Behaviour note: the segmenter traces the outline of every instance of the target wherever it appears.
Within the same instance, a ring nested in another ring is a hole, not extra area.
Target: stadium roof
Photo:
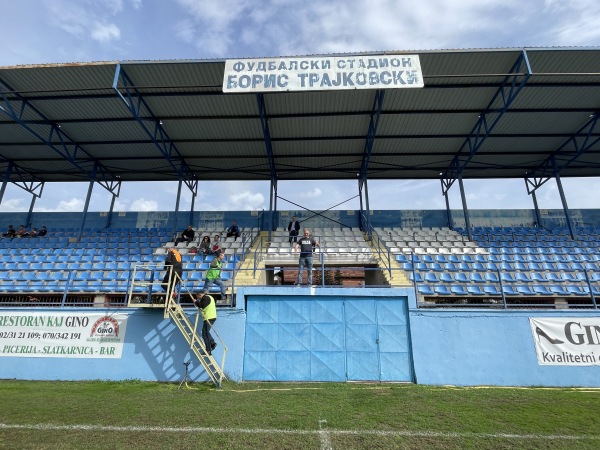
[[[343,179],[398,179],[485,178],[549,177],[556,171],[567,177],[600,176],[600,135],[595,128],[600,106],[600,49],[580,48],[518,49],[405,52],[386,52],[393,55],[419,54],[425,87],[419,89],[353,90],[234,94],[222,92],[225,60],[131,61],[0,67],[0,170],[10,175],[9,181],[126,181],[191,179],[204,180],[270,180]],[[383,53],[360,53],[375,57]]]

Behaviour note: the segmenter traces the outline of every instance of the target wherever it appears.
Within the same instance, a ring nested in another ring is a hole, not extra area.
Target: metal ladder
[[[190,346],[191,350],[198,359],[211,380],[218,388],[222,388],[222,382],[226,377],[223,370],[227,353],[227,348],[220,336],[213,327],[211,332],[220,344],[223,354],[221,361],[217,362],[214,356],[208,354],[202,338],[198,333],[198,321],[202,325],[202,313],[198,308],[195,320],[193,324],[173,294],[176,283],[170,283],[164,296],[164,303],[153,303],[152,293],[157,292],[162,301],[162,279],[154,280],[154,274],[160,272],[156,264],[134,266],[133,274],[129,294],[128,307],[159,307],[164,308],[164,318],[173,321]],[[179,298],[188,298],[192,303],[195,299],[193,293],[188,290],[180,276],[175,274],[179,283],[180,289]],[[148,300],[144,303],[137,303],[132,299],[144,297],[145,294]],[[150,280],[145,276],[137,278],[138,272],[151,273]],[[139,292],[139,287],[147,293]],[[172,266],[167,269],[172,271]]]

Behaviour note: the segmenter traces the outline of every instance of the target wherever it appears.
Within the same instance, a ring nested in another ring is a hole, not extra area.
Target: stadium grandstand
[[[87,379],[179,381],[189,373],[194,380],[208,380],[220,386],[222,380],[311,381],[386,381],[434,384],[530,386],[600,386],[597,375],[600,339],[600,210],[569,210],[560,178],[600,176],[599,112],[600,98],[600,51],[593,49],[555,48],[372,53],[218,61],[140,61],[0,67],[0,164],[4,172],[0,203],[10,182],[32,195],[29,212],[0,213],[0,229],[23,223],[27,229],[47,227],[47,236],[0,238],[0,378],[80,380]],[[269,211],[215,211],[207,209],[180,211],[181,189],[189,189],[194,200],[202,181],[269,181]],[[314,211],[301,204],[294,210],[278,210],[278,181],[355,180],[361,209]],[[447,210],[372,210],[369,206],[368,180],[439,179]],[[200,337],[201,317],[192,300],[202,287],[214,255],[202,255],[200,241],[216,234],[222,235],[224,296],[217,285],[209,289],[218,304],[217,347],[212,356]],[[533,206],[528,210],[469,210],[462,180],[523,178]],[[113,209],[123,181],[179,181],[179,192],[172,212],[118,212]],[[81,213],[36,212],[35,205],[46,183],[89,181],[86,205]],[[312,286],[297,286],[298,255],[291,246],[286,226],[293,215],[316,237]],[[538,208],[536,190],[552,179],[564,208],[549,210]],[[177,283],[165,282],[165,254],[173,247],[182,255],[183,273]],[[87,211],[95,185],[107,190],[108,211]],[[178,233],[189,223],[196,233],[192,242],[177,242]],[[451,188],[460,190],[461,209],[451,209],[448,196]],[[234,219],[241,226],[240,238],[226,237],[226,229]]]

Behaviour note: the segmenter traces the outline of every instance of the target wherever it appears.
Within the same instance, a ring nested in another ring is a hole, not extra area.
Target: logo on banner
[[[539,365],[562,365],[579,366],[600,365],[600,358],[596,353],[600,347],[600,318],[562,318],[558,319],[538,318],[530,318],[530,324]]]
[[[93,324],[90,335],[92,337],[97,337],[104,338],[109,337],[118,338],[119,332],[119,324],[115,319],[111,317],[106,316],[99,319]]]

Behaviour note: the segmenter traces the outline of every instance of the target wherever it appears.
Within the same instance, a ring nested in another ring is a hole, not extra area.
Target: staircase
[[[236,287],[245,286],[254,286],[260,283],[260,277],[264,275],[265,264],[261,256],[257,261],[256,274],[254,270],[254,260],[256,252],[260,250],[260,242],[266,242],[268,232],[262,231],[251,247],[246,252],[244,260],[241,263],[236,273],[235,283]]]
[[[380,268],[385,279],[391,286],[412,286],[411,282],[399,263],[393,258],[391,257],[388,265],[387,257],[388,249],[381,245],[378,247],[376,241],[370,241],[370,246],[373,252],[373,256],[377,259],[379,268]],[[380,255],[386,259],[384,260],[378,255]],[[389,270],[387,269],[391,267],[391,275]]]

